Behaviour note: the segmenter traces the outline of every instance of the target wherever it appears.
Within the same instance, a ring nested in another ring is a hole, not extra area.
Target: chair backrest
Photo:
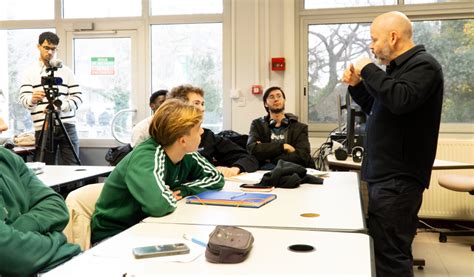
[[[95,205],[101,193],[104,183],[99,183],[95,184],[91,184],[77,189],[69,193],[65,201],[68,208],[70,217],[67,225],[63,232],[66,236],[69,243],[79,244],[83,251],[89,249],[91,246],[90,237],[91,239],[91,231],[90,224],[92,215],[95,210]]]
[[[474,191],[474,176],[455,174],[445,174],[447,175],[443,175],[438,178],[438,183],[442,186],[448,189],[461,192],[470,192]]]

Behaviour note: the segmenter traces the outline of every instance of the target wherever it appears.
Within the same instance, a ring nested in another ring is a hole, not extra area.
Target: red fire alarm
[[[253,85],[252,88],[252,94],[261,94],[262,92],[262,86],[260,85]]]
[[[281,57],[277,58],[273,58],[271,59],[271,63],[272,71],[284,71],[285,69],[285,58]]]

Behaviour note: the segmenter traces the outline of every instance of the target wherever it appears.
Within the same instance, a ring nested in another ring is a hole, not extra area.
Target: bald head
[[[372,24],[372,28],[379,28],[379,30],[389,32],[396,32],[400,35],[400,39],[408,40],[412,40],[412,24],[406,15],[400,12],[396,11],[391,11],[393,12],[388,12],[378,16],[374,20]]]
[[[413,35],[412,24],[406,15],[397,11],[392,11],[380,15],[373,20],[371,27],[371,34],[372,40],[371,49],[381,64],[388,64],[389,62],[405,52],[414,47],[412,36]]]

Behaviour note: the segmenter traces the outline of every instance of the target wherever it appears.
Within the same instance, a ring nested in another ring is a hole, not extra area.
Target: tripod
[[[45,157],[45,152],[55,154],[55,143],[54,139],[55,128],[59,127],[62,134],[66,139],[69,146],[73,153],[78,165],[82,165],[76,151],[60,117],[57,108],[61,108],[62,101],[57,98],[59,90],[57,87],[59,81],[62,82],[62,78],[55,78],[54,73],[59,67],[51,67],[45,70],[46,72],[50,71],[52,73],[48,76],[43,76],[41,82],[48,100],[48,104],[45,111],[46,115],[45,118],[38,141],[39,149],[39,161],[44,163]],[[59,124],[56,126],[56,122]]]

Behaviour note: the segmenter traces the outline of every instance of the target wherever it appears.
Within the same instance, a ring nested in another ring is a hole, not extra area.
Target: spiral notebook
[[[278,197],[274,194],[240,192],[215,191],[206,191],[186,198],[186,203],[191,204],[211,205],[230,206],[239,207],[258,208],[272,201]]]

